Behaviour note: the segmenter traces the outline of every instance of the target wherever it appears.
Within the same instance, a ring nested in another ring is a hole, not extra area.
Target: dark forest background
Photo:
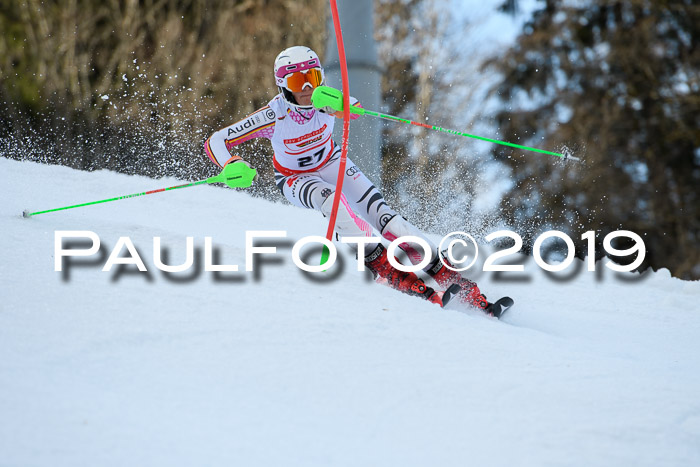
[[[642,235],[648,251],[643,267],[668,268],[676,277],[700,279],[700,5],[695,0],[588,0],[582,1],[542,0],[511,49],[483,63],[481,70],[491,91],[485,99],[499,103],[496,111],[478,118],[491,132],[488,136],[537,147],[571,152],[584,161],[574,165],[497,146],[482,160],[497,161],[510,185],[494,215],[506,220],[531,246],[537,233],[552,228],[568,232],[583,251],[580,233],[594,229],[601,243],[605,233],[624,228]],[[195,180],[216,173],[200,147],[210,133],[261,106],[276,93],[270,73],[275,55],[288,45],[307,44],[323,55],[329,31],[326,0],[144,0],[80,1],[0,0],[0,156],[60,164],[84,170],[108,169],[124,173]],[[386,112],[417,120],[428,116],[448,129],[459,103],[454,98],[458,87],[473,86],[457,74],[430,75],[425,64],[441,52],[465,48],[455,27],[442,26],[451,12],[438,0],[375,0],[375,24],[384,73],[382,89]],[[436,198],[444,205],[459,199],[466,217],[481,168],[462,156],[467,141],[387,125],[384,146],[384,188],[399,211],[413,212]],[[261,170],[262,180],[252,192],[268,197],[274,193],[268,144],[244,144],[242,155]],[[443,68],[464,69],[463,55],[449,53],[443,60]],[[421,227],[437,228],[444,219],[431,207]],[[497,14],[514,14],[519,2],[508,0]]]
[[[535,145],[545,141],[549,147],[574,147],[585,155],[585,170],[567,171],[565,166],[548,161],[507,155],[498,149],[494,155],[512,168],[515,185],[503,203],[504,213],[514,222],[530,219],[534,213],[544,212],[553,225],[566,225],[573,238],[590,229],[604,234],[622,228],[641,234],[647,247],[647,262],[654,267],[668,267],[677,277],[700,278],[700,3],[692,0],[646,0],[570,2],[558,0],[546,0],[526,25],[514,48],[491,65],[504,76],[495,90],[504,104],[525,99],[529,104],[512,109],[506,106],[497,114],[497,122],[506,140]]]
[[[73,0],[0,0],[0,104],[3,116],[0,125],[0,152],[11,158],[61,164],[84,170],[108,169],[124,173],[197,179],[216,174],[215,166],[202,154],[203,141],[214,131],[258,109],[276,94],[271,71],[275,56],[288,45],[304,44],[322,52],[327,41],[325,0],[119,0],[97,1]],[[269,150],[265,144],[244,146],[245,156],[260,167]]]

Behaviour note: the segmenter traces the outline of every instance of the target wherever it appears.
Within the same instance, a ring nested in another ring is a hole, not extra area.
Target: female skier
[[[336,185],[341,149],[332,139],[335,118],[343,118],[343,114],[330,107],[315,109],[311,102],[313,90],[324,83],[324,72],[317,54],[308,47],[295,46],[282,51],[274,61],[274,76],[279,92],[268,104],[244,119],[214,133],[205,143],[205,152],[213,162],[222,168],[228,164],[249,164],[230,152],[234,147],[250,139],[263,137],[271,141],[274,152],[273,163],[276,184],[287,199],[296,206],[318,210],[326,217],[330,215],[336,191]],[[431,260],[424,270],[444,289],[455,283],[461,287],[459,295],[461,301],[486,311],[490,305],[475,283],[461,277],[459,273],[445,266],[446,258],[441,260],[436,246],[419,230],[394,211],[365,175],[347,157],[347,165],[334,233],[340,237],[354,236],[371,237],[375,228],[388,241],[404,236],[417,236],[425,240],[432,248]],[[388,261],[387,252],[382,243],[368,243],[365,248],[365,263],[375,276],[402,292],[418,296],[442,306],[443,292],[436,292],[413,273],[396,270]],[[423,248],[404,242],[401,246],[412,262],[417,265],[423,258]],[[351,105],[359,104],[357,99],[351,98]],[[351,113],[351,119],[359,117]]]

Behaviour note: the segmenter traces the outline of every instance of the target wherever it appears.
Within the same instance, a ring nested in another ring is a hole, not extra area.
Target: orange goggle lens
[[[305,84],[308,83],[314,88],[321,85],[323,77],[321,71],[315,68],[303,72],[299,71],[285,76],[286,82],[286,88],[293,92],[301,92],[303,89]]]

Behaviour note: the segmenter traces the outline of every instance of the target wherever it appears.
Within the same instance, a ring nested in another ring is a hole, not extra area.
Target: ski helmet
[[[325,79],[324,72],[317,54],[310,48],[303,46],[294,46],[281,51],[276,58],[274,64],[274,72],[276,83],[285,100],[291,105],[297,108],[305,109],[314,108],[311,106],[299,106],[291,92],[299,92],[308,86],[312,88],[322,85]]]

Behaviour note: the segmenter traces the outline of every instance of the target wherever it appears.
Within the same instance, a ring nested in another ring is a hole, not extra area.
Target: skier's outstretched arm
[[[243,160],[237,155],[232,155],[230,151],[232,148],[244,142],[254,138],[264,137],[269,139],[273,137],[276,118],[275,112],[269,106],[265,106],[245,118],[214,133],[205,141],[204,148],[206,153],[213,163],[222,168],[227,164]]]

